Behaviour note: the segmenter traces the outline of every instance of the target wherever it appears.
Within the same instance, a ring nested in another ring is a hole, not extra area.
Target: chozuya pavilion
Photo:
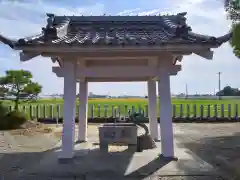
[[[160,97],[160,122],[161,152],[164,157],[174,157],[174,146],[171,104],[170,81],[170,75],[176,75],[182,68],[177,62],[182,60],[184,55],[196,54],[206,59],[213,59],[213,53],[212,49],[220,46],[231,38],[231,32],[219,37],[208,36],[194,33],[186,23],[186,13],[180,13],[176,15],[156,16],[56,16],[53,14],[48,14],[47,24],[39,34],[15,40],[0,35],[0,41],[8,45],[15,50],[20,50],[20,61],[27,61],[38,56],[51,57],[53,62],[58,62],[58,66],[52,67],[52,71],[59,77],[64,78],[64,119],[63,126],[61,158],[72,158],[74,155],[74,129],[76,90],[76,83],[79,82],[79,99],[80,103],[79,112],[79,128],[78,141],[87,141],[87,108],[88,82],[107,82],[140,81],[147,81],[148,87],[148,93],[150,124],[150,133],[153,139],[157,139],[159,136],[157,120],[156,81],[158,81],[158,94]]]

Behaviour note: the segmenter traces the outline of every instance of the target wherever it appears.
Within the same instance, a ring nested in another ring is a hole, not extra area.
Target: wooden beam
[[[83,52],[66,52],[68,53],[60,52],[56,53],[52,52],[45,52],[41,53],[42,56],[47,57],[52,57],[56,56],[61,57],[68,59],[72,59],[91,60],[110,60],[129,59],[135,60],[144,59],[150,59],[155,58],[159,56],[161,56],[162,59],[166,59],[172,56],[170,52],[165,52],[153,51],[147,50],[149,51],[114,51],[109,51],[105,52],[97,51],[97,50],[94,52],[89,51]]]
[[[147,66],[148,64],[148,59],[140,59],[136,60],[128,59],[116,59],[118,60],[112,59],[114,60],[86,60],[86,66],[89,67],[101,67],[103,66],[111,68],[108,66],[119,66],[117,67],[126,66]]]
[[[157,58],[155,59],[148,59],[148,66],[153,67],[157,67],[159,63],[159,59]]]
[[[148,79],[150,78],[154,78],[154,79],[157,77],[141,77],[135,78],[137,77],[133,78],[119,78],[121,77],[115,78],[110,78],[112,77],[106,78],[95,78],[90,77],[86,78],[86,81],[91,82],[142,82],[150,80]],[[177,75],[177,71],[176,73],[172,73],[171,75],[175,75],[173,76]]]
[[[105,78],[97,78],[89,77],[85,79],[87,80],[85,81],[92,82],[135,82],[146,81],[150,78],[147,77],[129,78],[111,78],[113,77]]]
[[[143,56],[138,56],[140,55],[135,52],[134,54],[129,53],[129,54],[126,52],[123,53],[122,52],[120,56],[115,56],[116,55],[120,55],[118,54],[112,54],[114,56],[110,56],[112,55],[110,54],[104,54],[106,55],[105,57],[97,56],[92,56],[94,57],[93,59],[88,57],[80,57],[79,59],[88,61],[89,60],[94,60],[103,61],[110,60],[108,61],[112,60],[116,61],[121,60],[138,60],[136,61],[141,60],[152,59],[156,59],[156,56],[150,55],[152,56],[146,56],[146,54]],[[137,56],[132,56],[132,55],[136,55]]]
[[[81,68],[79,66],[76,70],[76,76],[79,78],[85,77],[98,78],[111,78],[109,77],[116,78],[130,78],[149,77],[154,77],[158,75],[159,73],[159,68],[157,68],[146,66],[137,66],[133,67],[125,66],[118,67],[120,66],[114,66],[109,68],[105,67],[90,67],[92,68],[84,67]],[[64,77],[66,73],[68,73],[64,68],[56,67],[52,67],[52,71],[57,74],[58,77]],[[170,66],[169,73],[172,74],[177,74],[175,73],[181,70],[181,65]]]

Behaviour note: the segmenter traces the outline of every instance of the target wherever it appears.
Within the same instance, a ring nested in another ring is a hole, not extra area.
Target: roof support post
[[[78,142],[86,142],[87,140],[87,132],[88,112],[88,82],[84,80],[79,82],[79,105],[78,126]]]
[[[64,100],[64,112],[63,123],[62,144],[62,150],[59,157],[61,159],[66,159],[73,158],[74,154],[74,150],[75,132],[75,122],[76,94],[76,83],[75,64],[70,61],[64,61],[64,67],[67,72],[69,72],[64,74],[64,96],[63,94]]]
[[[159,78],[158,87],[158,93],[160,100],[159,99],[160,106],[159,104],[160,110],[160,127],[162,155],[165,157],[170,158],[174,158],[174,146],[173,131],[172,118],[171,101],[170,80],[170,74],[168,68],[170,66],[169,61],[165,60],[166,61],[161,61],[161,66],[158,77]]]
[[[159,140],[158,124],[157,119],[157,103],[156,86],[156,81],[151,78],[152,79],[149,79],[147,83],[148,87],[148,105],[149,117],[150,133],[151,137],[155,140]]]

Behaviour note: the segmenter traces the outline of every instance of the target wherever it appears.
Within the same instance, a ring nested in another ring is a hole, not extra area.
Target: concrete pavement
[[[207,124],[199,125],[194,125],[184,124],[182,125],[175,125],[174,129],[175,135],[175,150],[176,156],[180,159],[177,161],[167,161],[159,157],[161,150],[161,143],[157,143],[158,148],[151,150],[147,150],[141,153],[136,152],[134,153],[126,150],[126,147],[110,147],[110,153],[106,154],[99,151],[98,143],[97,126],[88,126],[88,143],[76,144],[75,146],[76,156],[71,162],[63,164],[59,164],[58,159],[58,154],[61,148],[61,142],[52,149],[45,152],[31,152],[29,151],[18,155],[12,154],[13,158],[19,158],[19,163],[23,168],[15,174],[8,172],[4,179],[22,179],[26,180],[31,179],[39,179],[43,180],[48,179],[80,179],[96,180],[109,179],[126,179],[130,180],[137,179],[183,180],[212,180],[216,179],[221,180],[225,179],[230,180],[226,175],[224,171],[214,168],[215,164],[211,161],[209,162],[206,156],[210,157],[214,160],[214,148],[211,152],[207,147],[210,148],[214,141],[211,141],[211,144],[206,144],[202,150],[199,146],[199,139],[203,139],[206,136],[215,138],[219,133]],[[221,126],[214,125],[218,130],[221,129],[220,133],[228,133],[225,128],[229,129],[231,127],[225,124]],[[190,142],[193,143],[194,148],[205,152],[204,156],[190,147],[185,146]],[[237,127],[236,123],[233,127]]]

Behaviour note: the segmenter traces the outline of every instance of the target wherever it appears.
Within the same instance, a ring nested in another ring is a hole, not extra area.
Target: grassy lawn
[[[144,110],[145,114],[147,113],[147,99],[141,99],[127,98],[125,99],[89,99],[88,104],[88,115],[91,116],[98,117],[98,116],[102,117],[106,115],[108,116],[112,116],[112,114],[118,114],[125,115],[127,109],[132,109],[133,107],[136,112],[140,109]],[[218,114],[220,117],[220,112],[221,104],[225,105],[224,106],[224,112],[226,117],[228,114],[228,105],[231,104],[231,110],[232,116],[235,115],[235,104],[238,104],[238,110],[240,113],[240,100],[233,100],[235,99],[227,100],[212,100],[190,99],[172,99],[172,103],[176,108],[176,112],[177,117],[180,113],[180,107],[182,103],[182,111],[185,116],[187,112],[187,104],[190,108],[190,115],[193,115],[193,106],[196,105],[197,115],[200,115],[200,107],[202,104],[204,113],[206,115],[208,110],[207,110],[210,105],[210,114],[214,116],[214,104],[218,105]],[[58,109],[61,117],[63,112],[63,99],[42,99],[34,102],[21,103],[20,107],[30,114],[32,108],[32,113],[35,117],[37,113],[37,105],[38,107],[38,116],[43,117],[43,116],[47,117],[51,116],[53,111],[53,116],[57,116]],[[9,106],[13,106],[12,101],[4,101],[4,105],[5,104]],[[78,106],[79,102],[75,105]]]

